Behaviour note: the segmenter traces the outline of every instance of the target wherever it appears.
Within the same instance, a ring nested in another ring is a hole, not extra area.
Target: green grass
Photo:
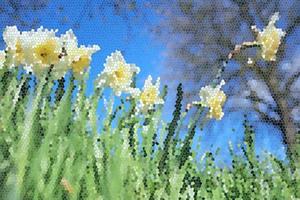
[[[191,149],[191,142],[196,138],[195,131],[199,128],[206,110],[199,107],[187,116],[187,111],[183,109],[182,103],[183,93],[182,85],[178,86],[173,118],[170,122],[164,122],[161,118],[162,104],[144,115],[136,115],[136,103],[134,99],[122,99],[120,105],[113,105],[113,95],[106,107],[103,121],[96,112],[99,105],[103,107],[102,89],[96,89],[91,96],[87,97],[85,82],[72,80],[64,82],[61,80],[57,90],[52,89],[54,83],[44,78],[36,81],[37,85],[29,87],[29,83],[32,76],[25,74],[18,75],[18,69],[8,71],[2,68],[0,75],[0,199],[154,199],[295,199],[300,198],[300,169],[297,162],[292,165],[277,159],[269,154],[262,159],[258,159],[254,153],[254,133],[249,123],[245,120],[245,144],[241,146],[243,155],[238,157],[229,146],[232,157],[232,166],[220,168],[215,165],[213,152],[208,152],[202,161],[195,158],[197,149]],[[180,140],[178,136],[180,132],[184,132],[184,139]],[[187,130],[181,128],[184,123],[189,123]],[[166,87],[162,96],[166,98]]]

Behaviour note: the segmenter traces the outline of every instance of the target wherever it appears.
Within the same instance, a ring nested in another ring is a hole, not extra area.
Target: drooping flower
[[[75,75],[76,76],[77,76],[83,73],[85,69],[89,67],[90,66],[92,54],[93,54],[101,49],[98,45],[88,46],[88,47],[81,45],[79,48],[78,45],[77,39],[72,30],[69,30],[63,35],[61,37],[63,43],[63,47],[65,51],[65,56],[64,56],[68,61],[69,65],[73,71]]]
[[[285,32],[280,29],[275,27],[275,23],[279,18],[279,14],[277,11],[271,18],[267,26],[267,28],[266,26],[262,32],[258,30],[257,43],[261,45],[261,54],[263,59],[267,61],[275,61],[276,59],[276,54],[278,50],[279,46],[281,42],[281,38],[285,36]]]
[[[98,86],[106,85],[112,88],[114,92],[117,96],[120,96],[122,92],[129,93],[133,95],[134,96],[138,96],[140,92],[137,88],[135,88],[131,87],[132,80],[134,75],[135,74],[139,73],[140,69],[140,68],[133,64],[128,64],[125,60],[120,51],[116,51],[106,58],[106,62],[104,65],[104,69],[100,75],[99,76],[98,82]]]
[[[218,120],[221,120],[224,115],[223,110],[222,112],[222,107],[224,104],[226,100],[226,97],[225,93],[221,90],[221,88],[225,83],[225,81],[223,79],[220,84],[215,87],[209,86],[202,87],[199,93],[199,94],[201,101],[199,102],[192,102],[195,104],[199,104],[205,107],[208,107],[209,109],[208,117],[210,118],[214,118]]]
[[[157,79],[155,84],[152,84],[152,78],[153,77],[149,76],[148,77],[145,81],[144,87],[142,92],[141,92],[139,100],[140,100],[140,107],[141,107],[143,111],[145,111],[152,108],[155,104],[162,104],[164,103],[163,99],[159,96],[159,92],[160,80],[159,78]]]
[[[80,46],[79,48],[74,49],[74,51],[69,53],[73,55],[73,57],[71,65],[73,71],[78,74],[82,73],[86,68],[90,66],[91,59],[91,55],[95,53],[96,51],[100,50],[100,47],[96,45],[95,45],[91,47]]]

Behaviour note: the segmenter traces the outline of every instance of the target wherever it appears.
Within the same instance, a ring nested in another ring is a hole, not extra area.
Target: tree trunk
[[[291,111],[289,107],[288,106],[284,93],[279,90],[279,81],[276,75],[272,73],[272,76],[268,79],[267,79],[266,83],[269,88],[271,95],[274,100],[276,104],[278,109],[278,113],[281,121],[279,125],[279,127],[283,134],[283,140],[287,147],[287,152],[290,159],[291,159],[293,154],[295,153],[296,139],[296,127],[291,116]]]

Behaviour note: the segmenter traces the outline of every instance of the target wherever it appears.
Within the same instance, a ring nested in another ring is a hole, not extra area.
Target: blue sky
[[[128,42],[127,37],[127,29],[126,22],[108,11],[104,14],[106,17],[105,21],[101,20],[97,17],[90,19],[86,16],[81,19],[81,25],[79,29],[73,29],[76,35],[80,44],[86,45],[91,44],[98,44],[102,49],[93,56],[90,73],[90,79],[88,82],[88,92],[92,91],[93,81],[102,70],[105,59],[109,54],[116,50],[121,50],[124,54],[126,60],[130,63],[134,63],[140,67],[141,71],[137,80],[137,86],[142,87],[144,81],[150,73],[155,80],[164,70],[164,64],[163,66],[165,46],[152,37],[143,25],[139,24],[133,26],[131,31],[133,36]],[[220,155],[217,160],[221,162],[229,163],[229,159],[228,142],[231,141],[235,145],[242,143],[243,134],[243,112],[237,113],[225,114],[225,117],[220,121],[214,121],[209,123],[210,129],[204,129],[203,133],[198,130],[196,136],[201,135],[201,146],[199,154],[209,150],[214,150],[219,147],[221,148]],[[59,23],[58,19],[66,15],[70,20],[79,19],[84,5],[82,1],[68,1],[51,1],[50,6],[38,14],[41,19],[41,25],[47,28],[59,29],[59,34],[73,27]],[[263,125],[259,125],[255,127],[256,135],[256,149],[258,153],[263,150],[267,150],[273,153],[280,158],[283,159],[285,156],[280,134],[279,132],[270,126]],[[171,113],[169,108],[173,105],[175,101],[173,92],[164,111],[164,118],[170,121]],[[66,7],[61,14],[57,11],[57,7],[62,5]]]

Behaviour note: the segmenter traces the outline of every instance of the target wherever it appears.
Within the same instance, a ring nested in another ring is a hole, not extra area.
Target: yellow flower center
[[[75,73],[79,73],[83,71],[84,69],[90,65],[90,59],[87,55],[83,55],[77,60],[79,61],[73,61],[71,65],[73,70]]]
[[[114,72],[117,79],[122,79],[120,78],[124,77],[125,73],[124,69],[120,67],[119,69]]]
[[[208,106],[210,107],[209,116],[210,118],[214,118],[218,120],[220,120],[223,116],[222,107],[226,100],[226,96],[224,92],[223,91],[219,91],[217,95],[212,98],[208,101]]]
[[[131,74],[126,67],[122,63],[113,73],[113,80],[112,80],[114,84],[123,84],[129,81],[130,79],[131,81]]]
[[[41,44],[34,48],[34,53],[37,59],[43,63],[41,64],[46,64],[51,65],[49,64],[54,64],[58,63],[59,59],[59,54],[55,52],[55,50],[57,47],[57,42],[54,40],[49,40]]]
[[[154,104],[158,96],[158,92],[157,89],[153,86],[148,88],[143,91],[140,98],[143,104],[147,105],[151,105]]]
[[[19,64],[23,59],[24,57],[24,52],[22,47],[20,41],[17,41],[16,46],[16,59]]]

